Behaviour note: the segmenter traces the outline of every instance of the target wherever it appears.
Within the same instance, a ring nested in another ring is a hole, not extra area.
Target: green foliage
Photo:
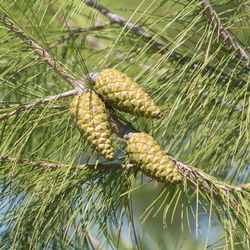
[[[18,1],[0,0],[0,10],[29,37],[47,51],[69,73],[80,79],[90,72],[98,72],[104,68],[116,68],[134,79],[156,102],[165,115],[161,120],[151,120],[113,111],[123,122],[132,124],[138,131],[149,132],[170,155],[213,176],[210,181],[212,189],[221,194],[220,200],[210,191],[202,189],[202,179],[194,189],[187,181],[177,186],[151,183],[137,172],[121,170],[109,171],[85,168],[81,169],[71,168],[73,164],[90,164],[107,163],[105,159],[92,150],[89,144],[81,138],[70,117],[68,109],[72,96],[32,108],[0,122],[0,157],[7,155],[19,159],[28,159],[36,163],[43,161],[69,165],[63,168],[53,169],[31,165],[0,161],[0,248],[28,249],[33,248],[69,249],[96,248],[100,246],[127,249],[140,245],[143,249],[189,249],[212,247],[247,249],[249,218],[249,192],[235,189],[229,195],[217,185],[225,183],[236,186],[249,182],[249,97],[248,68],[220,38],[217,31],[203,14],[199,1],[159,1],[98,1],[114,12],[121,15],[142,28],[167,49],[165,53],[155,47],[154,43],[136,35],[132,30],[114,23],[97,30],[85,29],[108,19],[80,0],[22,0]],[[0,21],[0,118],[24,104],[70,90],[70,85],[33,52],[29,45],[22,41]],[[249,16],[246,1],[214,1],[210,2],[219,16],[223,26],[244,49],[249,43]],[[114,134],[115,162],[125,163],[125,143]],[[219,230],[218,235],[209,236],[214,229]],[[199,232],[209,228],[204,238]],[[73,33],[79,26],[83,31]]]

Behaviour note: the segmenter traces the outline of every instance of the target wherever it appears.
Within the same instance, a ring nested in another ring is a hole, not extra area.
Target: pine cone
[[[160,147],[155,139],[148,134],[144,133],[133,133],[130,137],[127,143],[127,150],[128,156],[131,162],[141,169],[144,174],[148,176],[158,180],[160,182],[164,182],[177,183],[181,181],[183,177],[182,176],[175,164],[165,153]]]
[[[113,160],[114,154],[114,150],[112,146],[111,133],[108,122],[107,113],[106,115],[105,104],[101,100],[95,93],[91,92],[92,93],[84,93],[75,97],[71,104],[70,112],[76,125],[81,133],[98,152],[103,155],[109,160]]]
[[[97,93],[102,96],[105,101],[113,107],[121,111],[129,113],[140,116],[155,118],[163,117],[161,111],[150,97],[138,84],[134,82],[125,74],[117,70],[113,69],[103,69],[99,74],[97,78],[95,88]]]

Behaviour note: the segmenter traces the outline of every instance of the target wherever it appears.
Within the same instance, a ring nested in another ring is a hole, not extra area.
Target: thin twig
[[[52,109],[56,109],[61,111],[69,109],[69,106],[68,106],[52,105],[47,108]],[[13,105],[7,104],[3,104],[1,105],[0,106],[0,110],[3,109],[17,109],[17,105],[11,104]],[[36,105],[33,107],[39,108],[43,108],[44,106],[44,104],[42,104],[38,105],[40,104]],[[20,107],[19,105],[18,109]]]
[[[67,24],[66,25],[68,28],[68,30],[73,29],[79,26],[78,25],[78,24],[73,21],[73,20],[69,18],[64,18],[66,17],[59,13],[57,14],[51,9],[49,10],[53,12],[53,13],[51,14],[56,15],[57,20],[63,25]],[[95,48],[105,49],[107,46],[106,47],[106,43],[104,47],[104,43],[96,38],[96,36],[91,36],[89,33],[86,37],[86,40],[91,41],[89,42],[94,43]]]
[[[198,183],[207,193],[211,193],[210,183],[212,183],[218,188],[226,192],[233,192],[237,191],[250,193],[250,183],[244,185],[236,186],[231,186],[225,183],[215,180],[217,179],[201,171],[179,161],[174,160],[173,158],[169,156],[176,164],[178,168],[179,168],[181,172],[187,179],[190,184],[196,187]],[[1,156],[0,159],[3,162],[8,162],[13,163],[19,165],[23,165],[44,168],[58,169],[59,168],[66,168],[70,167],[72,170],[81,169],[85,169],[87,168],[101,170],[110,170],[110,171],[114,170],[129,169],[134,170],[138,168],[132,164],[108,163],[100,164],[102,163],[96,164],[71,164],[55,163],[43,161],[37,162],[30,160],[22,159],[18,159],[14,157],[8,156]],[[214,189],[213,192],[217,192]]]
[[[70,29],[69,34],[67,34],[62,37],[58,40],[50,45],[50,48],[53,48],[57,46],[58,44],[63,42],[73,37],[74,36],[78,35],[80,33],[91,31],[98,30],[102,29],[111,24],[113,23],[110,21],[105,23],[96,25],[91,27],[81,28],[74,28]]]
[[[7,80],[8,82],[11,78],[20,73],[26,69],[34,65],[39,62],[39,60],[33,61],[32,59],[32,61],[26,64],[21,68],[12,74],[4,80],[1,82],[0,81],[0,85],[6,82]]]
[[[213,177],[189,166],[181,162],[176,161],[173,159],[177,166],[180,170],[186,177],[188,183],[196,188],[198,187],[210,197],[212,196],[222,203],[225,203],[225,198],[229,201],[234,209],[233,213],[237,216],[243,212],[239,210],[242,203],[234,196],[240,192],[240,193],[248,195],[250,194],[250,182],[246,185],[242,186],[230,186],[225,183],[219,182]],[[72,164],[54,163],[43,161],[37,162],[30,160],[18,159],[14,157],[8,156],[0,156],[0,162],[8,162],[17,165],[25,166],[30,167],[30,166],[38,168],[48,169],[52,169],[69,168],[72,170],[77,170],[86,169],[98,171],[117,171],[121,170],[125,168],[130,170],[137,168],[132,164],[123,165],[118,163],[100,164]]]
[[[245,51],[233,38],[224,28],[220,21],[219,17],[213,9],[211,4],[210,4],[209,0],[199,0],[203,9],[204,9],[204,13],[208,18],[212,24],[218,31],[220,38],[224,40],[229,47],[229,49],[236,51],[236,55],[240,58],[245,61],[247,66],[249,65],[249,57]]]
[[[110,10],[93,0],[86,0],[85,2],[88,6],[93,8],[97,10],[108,18],[112,23],[116,23],[120,25],[121,26],[125,27],[134,33],[138,36],[142,37],[146,40],[152,42],[152,46],[158,50],[163,54],[165,54],[168,50],[166,47],[156,40],[154,40],[152,36],[144,31],[143,29],[131,22],[129,22],[123,17],[110,11]],[[181,56],[175,53],[172,53],[171,56],[173,56],[180,60]]]
[[[0,122],[8,118],[21,112],[22,111],[26,111],[36,106],[40,106],[40,105],[44,104],[60,99],[70,96],[76,95],[79,92],[77,91],[79,90],[75,89],[53,96],[48,96],[37,101],[23,105],[19,107],[10,113],[1,117],[0,118]]]
[[[224,202],[225,204],[225,196],[237,212],[239,210],[241,206],[241,201],[238,201],[234,196],[240,192],[243,194],[249,195],[250,193],[250,186],[249,188],[250,183],[246,185],[236,186],[230,186],[227,184],[217,180],[216,178],[210,175],[206,174],[201,171],[190,166],[179,161],[177,161],[171,157],[170,157],[176,164],[176,165],[180,170],[185,177],[186,175],[187,182],[191,185],[197,188],[198,187],[209,196],[211,196],[211,195],[223,204]]]
[[[46,50],[42,48],[30,38],[24,34],[24,32],[18,27],[10,21],[8,17],[4,14],[0,12],[0,20],[2,20],[8,29],[15,33],[15,34],[33,48],[34,52],[37,54],[56,72],[75,89],[78,89],[83,91],[87,91],[86,82],[78,80],[74,76],[70,74],[61,67],[57,62]]]
[[[246,185],[238,186],[231,186],[227,184],[217,180],[216,178],[199,170],[184,163],[176,160],[170,156],[169,156],[176,164],[177,166],[183,174],[183,175],[187,177],[189,183],[195,186],[199,183],[201,186],[202,184],[203,189],[208,192],[211,193],[211,185],[209,184],[215,184],[217,187],[226,192],[232,192],[238,190],[236,191],[246,192],[244,191],[250,192],[250,188]]]
[[[69,168],[72,170],[83,169],[87,169],[106,170],[121,170],[122,168],[121,164],[108,163],[106,164],[68,164],[58,163],[54,163],[43,161],[37,162],[30,160],[22,159],[18,159],[14,157],[8,156],[1,156],[0,159],[3,162],[9,162],[18,165],[33,166],[31,167],[45,168],[56,169],[65,168]]]

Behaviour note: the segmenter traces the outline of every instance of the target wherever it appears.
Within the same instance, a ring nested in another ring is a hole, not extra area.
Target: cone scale
[[[148,134],[144,133],[132,133],[127,142],[127,151],[128,157],[131,163],[133,163],[136,167],[140,168],[143,173],[148,176],[161,182],[165,183],[167,182],[172,183],[176,183],[180,182],[183,178],[181,174],[175,164],[166,154],[160,147],[157,142],[153,137]]]
[[[97,150],[100,154],[104,156],[109,160],[113,160],[114,154],[114,150],[112,146],[111,133],[109,126],[108,119],[105,108],[105,104],[102,101],[96,94],[92,92],[84,93],[80,95],[75,96],[75,97],[71,103],[70,112],[72,116],[73,120],[83,137],[86,138],[93,148]]]
[[[154,102],[150,97],[138,84],[134,82],[125,74],[117,70],[113,69],[103,69],[99,74],[96,81],[95,86],[96,93],[102,96],[106,103],[115,108],[121,111],[143,117],[150,118],[161,118],[162,114],[160,110]]]

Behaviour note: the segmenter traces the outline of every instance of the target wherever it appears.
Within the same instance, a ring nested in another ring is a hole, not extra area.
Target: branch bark
[[[74,89],[54,96],[49,96],[34,102],[24,105],[21,106],[16,109],[10,113],[1,117],[0,118],[0,122],[6,119],[23,111],[26,111],[36,106],[40,106],[40,105],[44,104],[60,99],[70,96],[75,95],[79,92],[78,89]]]
[[[79,164],[70,164],[54,163],[43,161],[37,162],[25,159],[18,159],[14,157],[8,156],[1,156],[0,159],[3,162],[8,162],[19,165],[23,165],[35,167],[44,168],[56,169],[61,168],[69,168],[72,170],[84,169],[88,169],[107,170],[105,171],[112,170],[121,170],[122,168],[121,164],[116,164],[112,163],[106,164]]]
[[[54,105],[52,105],[48,107],[50,108],[48,109],[56,109],[61,111],[66,110],[70,109],[69,108],[69,106]],[[15,105],[4,104],[0,105],[0,110],[3,109],[18,109],[19,107],[20,109],[20,105],[18,108],[15,108],[18,106],[16,105]],[[43,108],[44,106],[44,104],[37,104],[39,105],[35,105],[34,107],[39,108]]]
[[[170,157],[176,164],[182,173],[186,176],[187,180],[191,185],[196,186],[199,184],[204,191],[211,193],[211,182],[219,189],[224,191],[225,193],[238,191],[243,192],[250,193],[250,183],[245,185],[237,186],[231,186],[225,183],[220,182],[210,175],[206,174],[201,171],[179,161],[177,161],[171,157]],[[18,159],[14,157],[8,156],[1,156],[0,159],[3,162],[8,162],[13,163],[19,165],[24,165],[42,168],[58,169],[59,168],[69,168],[69,167],[73,170],[82,169],[86,169],[105,170],[109,171],[127,169],[131,169],[136,170],[137,168],[132,164],[109,163],[101,164],[102,163],[96,164],[69,164],[55,163],[43,161],[37,162],[31,160],[23,159]],[[214,194],[218,197],[218,193],[213,189]]]
[[[205,192],[211,193],[211,185],[214,185],[221,190],[225,192],[230,192],[237,191],[246,192],[250,193],[250,189],[249,185],[250,183],[245,185],[239,186],[231,186],[227,184],[217,180],[216,178],[201,171],[186,164],[179,161],[176,161],[174,158],[170,157],[176,164],[177,166],[183,174],[183,175],[187,177],[188,182],[192,185],[196,186],[197,184],[201,185]]]
[[[77,79],[62,68],[54,58],[44,49],[30,38],[24,34],[24,32],[12,22],[9,19],[6,15],[0,12],[0,18],[9,30],[13,32],[30,46],[31,46],[34,52],[40,56],[43,60],[45,62],[59,75],[66,81],[75,89],[78,89],[84,92],[88,91],[88,89],[86,86],[86,81],[79,80]]]
[[[218,30],[219,35],[221,39],[225,40],[226,44],[230,47],[228,48],[236,51],[236,55],[244,61],[245,61],[247,66],[249,65],[249,57],[245,51],[233,38],[224,28],[220,21],[219,17],[215,11],[213,10],[212,6],[209,1],[210,0],[199,0],[203,9],[204,9],[204,13],[210,21],[214,27]]]

